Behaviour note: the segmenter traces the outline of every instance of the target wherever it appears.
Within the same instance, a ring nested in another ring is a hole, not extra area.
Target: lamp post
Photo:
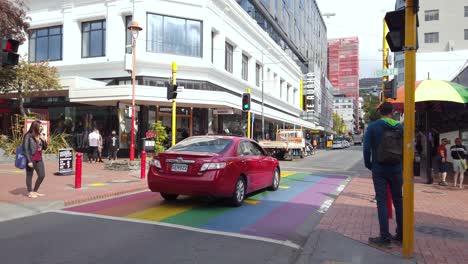
[[[140,31],[143,29],[139,26],[137,22],[133,21],[131,25],[127,27],[132,33],[132,49],[133,47],[132,54],[132,58],[133,56],[132,63],[132,104],[131,127],[131,134],[130,155],[130,161],[133,161],[135,157],[135,86],[136,64],[136,40]]]

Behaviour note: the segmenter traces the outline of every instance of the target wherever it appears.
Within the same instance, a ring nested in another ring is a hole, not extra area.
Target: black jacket
[[[112,135],[108,137],[107,142],[108,148],[113,151],[118,150],[120,146],[119,137],[116,135]]]
[[[27,133],[24,138],[23,143],[23,151],[25,156],[26,156],[28,163],[32,162],[31,158],[34,154],[37,149],[37,144],[39,143],[35,141],[35,140],[30,133]],[[39,144],[41,144],[42,148],[42,150],[46,150],[47,148],[47,142],[41,139],[40,140]]]

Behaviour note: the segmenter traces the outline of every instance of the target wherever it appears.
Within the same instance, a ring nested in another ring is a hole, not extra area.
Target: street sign
[[[375,77],[380,77],[394,75],[398,75],[398,68],[393,68],[391,69],[382,69],[376,70],[375,75]]]
[[[58,175],[69,175],[73,174],[73,149],[69,148],[70,149],[60,149],[58,150],[58,154],[59,170]]]

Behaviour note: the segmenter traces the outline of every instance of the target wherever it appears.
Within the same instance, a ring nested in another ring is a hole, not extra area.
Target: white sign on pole
[[[376,70],[375,75],[377,77],[389,76],[394,75],[398,75],[398,68],[393,68],[391,69],[382,69]]]

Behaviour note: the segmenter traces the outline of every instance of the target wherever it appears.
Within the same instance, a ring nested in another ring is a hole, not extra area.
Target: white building
[[[137,85],[135,91],[138,132],[138,137],[144,137],[150,123],[161,120],[165,126],[170,126],[170,103],[166,98],[166,85],[171,74],[171,63],[175,61],[178,65],[177,82],[186,89],[177,96],[177,125],[179,137],[210,133],[221,133],[227,129],[234,134],[245,134],[246,119],[241,110],[241,94],[252,88],[252,101],[251,108],[255,118],[253,138],[261,138],[262,90],[262,81],[264,85],[264,100],[265,132],[270,138],[278,127],[301,127],[314,129],[316,124],[301,119],[300,68],[270,36],[233,0],[43,0],[31,2],[29,13],[31,20],[31,33],[27,42],[21,46],[20,54],[27,54],[31,62],[49,60],[50,64],[58,68],[64,89],[49,98],[31,98],[26,103],[26,107],[43,114],[50,120],[52,129],[64,130],[75,135],[77,145],[82,146],[81,138],[91,127],[96,126],[105,134],[118,128],[123,148],[127,148],[130,128],[129,116],[132,94],[130,74],[124,70],[124,58],[131,41],[131,34],[126,26],[134,19],[144,28],[138,35],[136,49]]]
[[[355,117],[354,102],[354,98],[352,97],[345,97],[341,95],[335,95],[334,100],[334,112],[336,113],[342,118],[346,125],[346,128],[347,132],[350,132],[354,134],[355,130]]]

